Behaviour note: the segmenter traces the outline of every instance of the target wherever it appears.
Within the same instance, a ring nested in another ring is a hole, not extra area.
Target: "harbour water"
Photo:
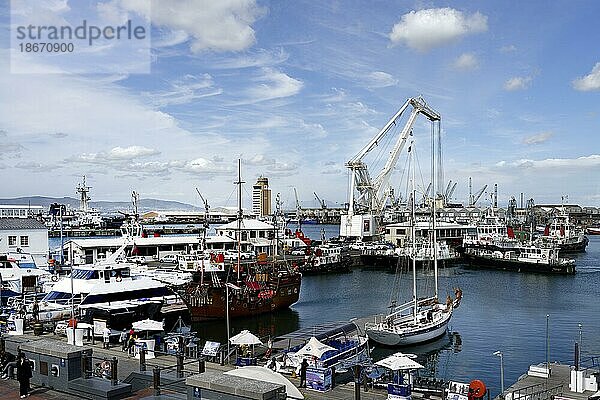
[[[504,353],[505,387],[513,382],[533,364],[546,361],[546,314],[549,322],[550,361],[572,362],[574,343],[579,337],[578,323],[582,324],[583,339],[582,358],[597,354],[600,347],[600,278],[600,236],[591,236],[587,252],[576,255],[577,273],[572,276],[553,276],[484,270],[467,270],[460,266],[440,271],[440,298],[452,293],[452,287],[460,286],[463,291],[463,303],[454,313],[450,326],[453,335],[419,347],[401,349],[419,355],[419,361],[443,379],[465,381],[481,378],[495,395],[500,391],[500,359],[492,354],[496,350]],[[354,268],[350,273],[304,277],[299,301],[290,309],[271,315],[231,321],[231,335],[247,328],[262,337],[275,336],[323,322],[345,320],[386,311],[395,275],[392,271]],[[225,343],[227,335],[225,321],[198,323],[194,327],[202,338]],[[324,228],[326,237],[337,236],[338,226],[309,225],[302,227],[306,235],[317,240]],[[431,290],[431,272],[419,275],[419,290]],[[410,293],[411,278],[407,275],[400,280],[400,293]],[[377,359],[398,350],[392,349],[376,348],[372,355]]]
[[[505,387],[526,372],[531,363],[537,363],[546,361],[546,315],[550,315],[549,322],[550,359],[573,363],[574,342],[579,338],[578,323],[582,324],[583,337],[582,358],[598,353],[600,346],[600,257],[600,237],[591,237],[587,252],[575,256],[577,260],[577,273],[572,276],[552,276],[488,270],[467,270],[460,266],[440,272],[440,292],[443,297],[452,293],[452,287],[460,286],[463,290],[463,300],[460,308],[455,311],[450,326],[453,335],[422,346],[401,350],[419,354],[419,361],[436,372],[438,378],[463,381],[481,379],[487,384],[494,396],[500,392],[500,360],[492,352],[501,351],[504,357]],[[232,334],[244,329],[250,329],[261,336],[276,335],[328,321],[345,320],[386,311],[394,278],[394,272],[354,268],[350,273],[333,275],[307,276],[303,278],[300,299],[290,310],[273,315],[231,321]],[[195,326],[201,335],[226,342],[226,322],[210,322]],[[318,238],[323,225],[302,227],[309,237]],[[376,359],[398,350],[378,348],[372,353]],[[408,276],[400,281],[403,292],[410,293],[411,280]],[[326,237],[337,236],[337,226],[325,226]],[[419,278],[419,285],[422,289],[430,280],[430,273]]]

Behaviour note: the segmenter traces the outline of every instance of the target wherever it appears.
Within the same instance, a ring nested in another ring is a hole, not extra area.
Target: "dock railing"
[[[518,389],[514,390],[510,390],[503,396],[505,400],[543,400],[552,399],[556,396],[563,394],[563,384],[562,384],[548,388],[546,383],[541,383],[528,386]]]

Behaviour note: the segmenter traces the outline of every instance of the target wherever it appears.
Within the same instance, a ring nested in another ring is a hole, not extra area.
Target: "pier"
[[[38,336],[28,332],[20,336],[2,336],[0,347],[15,355],[19,347],[35,364],[31,395],[31,399],[59,399],[63,400],[90,399],[188,399],[197,398],[190,387],[219,387],[218,382],[223,380],[234,382],[245,387],[255,387],[255,393],[247,393],[248,397],[234,397],[237,398],[268,399],[272,397],[260,397],[259,393],[267,386],[278,386],[274,384],[264,385],[256,385],[259,381],[223,375],[224,372],[234,369],[234,366],[210,361],[202,357],[187,357],[156,352],[156,358],[147,359],[144,355],[135,357],[121,350],[121,345],[112,342],[109,349],[103,349],[101,340],[85,340],[82,347],[73,346],[66,343],[66,337],[49,334]],[[341,400],[346,399],[378,400],[387,398],[386,392],[361,385],[359,391],[355,390],[354,382],[336,385],[329,392],[317,392],[301,388],[300,390],[306,399]],[[0,384],[0,399],[18,399],[18,382],[11,379]],[[44,357],[58,357],[61,363],[60,372],[52,362],[44,361]],[[292,376],[287,378],[298,388],[300,378]],[[52,377],[63,379],[60,385],[51,382]],[[104,373],[106,377],[102,378],[96,376]]]

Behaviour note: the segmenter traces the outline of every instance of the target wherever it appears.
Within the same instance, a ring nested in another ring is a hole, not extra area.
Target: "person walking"
[[[306,388],[306,375],[308,364],[307,360],[305,359],[303,359],[303,360],[300,367],[300,387],[302,387]]]
[[[17,365],[17,379],[20,385],[20,398],[24,398],[29,396],[30,384],[30,380],[32,376],[32,369],[31,364],[24,353],[21,353],[18,360]]]
[[[111,331],[107,324],[103,329],[102,333],[103,335],[103,348],[105,349],[109,349],[110,335]]]
[[[123,329],[121,333],[120,334],[119,340],[122,347],[122,351],[124,352],[126,350],[127,346],[127,344],[128,334],[126,329]]]

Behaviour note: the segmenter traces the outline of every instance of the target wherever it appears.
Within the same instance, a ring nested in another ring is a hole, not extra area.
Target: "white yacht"
[[[32,255],[27,253],[15,252],[0,255],[0,298],[5,299],[27,293],[35,293],[36,288],[41,288],[45,282],[50,282],[51,274],[37,267]],[[7,303],[3,299],[1,303]]]
[[[105,260],[92,264],[74,266],[71,274],[63,278],[55,284],[38,305],[39,309],[39,316],[41,320],[64,318],[70,316],[72,311],[81,305],[86,306],[97,304],[106,304],[131,300],[149,301],[175,299],[175,296],[166,284],[150,277],[131,274],[131,269],[135,264],[122,261],[125,248],[131,244],[126,242],[113,254]]]

